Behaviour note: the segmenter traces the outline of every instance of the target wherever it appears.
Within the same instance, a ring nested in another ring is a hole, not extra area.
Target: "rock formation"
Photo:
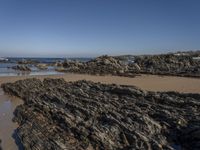
[[[113,75],[124,76],[135,77],[136,75],[143,74],[151,74],[164,75],[183,76],[196,77],[200,77],[200,52],[198,53],[192,52],[194,53],[176,53],[172,54],[154,55],[147,55],[135,56],[131,55],[123,56],[115,56],[115,57],[104,55],[106,56],[101,56],[91,60],[87,62],[71,61],[65,61],[65,62],[61,64],[59,63],[60,68],[57,68],[57,71],[67,72],[80,73],[92,74],[99,75]]]
[[[60,71],[78,73],[92,74],[99,75],[110,75],[127,76],[133,77],[136,75],[135,72],[131,73],[129,71],[127,67],[129,67],[120,61],[116,59],[113,57],[105,55],[106,56],[101,56],[87,62],[69,61],[65,61],[63,64],[61,69],[58,68],[57,70]]]
[[[17,66],[13,66],[12,69],[20,71],[27,71],[28,72],[32,70],[27,66],[25,65],[15,65]]]
[[[24,100],[24,104],[17,107],[15,111],[15,116],[14,121],[19,122],[19,127],[17,133],[26,149],[33,150],[62,150],[67,149],[76,150],[74,149],[99,150],[109,149],[117,150],[121,149],[152,150],[167,150],[180,149],[195,150],[200,149],[200,94],[184,94],[173,92],[152,92],[144,91],[135,87],[131,86],[107,85],[88,81],[66,82],[62,79],[44,79],[43,82],[37,79],[27,79],[12,83],[2,84],[4,91],[12,95],[20,97]]]
[[[140,73],[156,74],[163,75],[170,75],[185,76],[200,77],[200,61],[193,59],[194,58],[188,55],[179,56],[173,54],[169,54],[167,55],[163,55],[145,56],[135,57],[135,63],[140,66],[141,70]]]

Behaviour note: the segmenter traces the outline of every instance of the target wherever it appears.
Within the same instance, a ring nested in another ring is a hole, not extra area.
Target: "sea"
[[[41,70],[34,66],[36,65],[32,64],[28,64],[32,71],[30,72],[23,72],[11,69],[13,68],[11,67],[18,65],[19,60],[20,61],[27,60],[35,61],[41,63],[50,64],[54,64],[56,62],[62,62],[66,60],[75,60],[79,61],[84,62],[91,60],[93,58],[37,58],[19,57],[9,57],[7,58],[0,58],[0,76],[16,76],[33,75],[51,75],[62,74],[61,72],[57,72],[55,69],[57,68],[55,66],[51,65],[48,66],[48,69],[44,70]]]

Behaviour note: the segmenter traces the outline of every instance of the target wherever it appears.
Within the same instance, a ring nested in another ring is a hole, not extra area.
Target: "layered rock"
[[[147,92],[132,86],[108,85],[86,81],[66,82],[62,79],[44,79],[43,82],[37,79],[27,79],[12,83],[2,84],[4,91],[12,95],[20,97],[24,100],[24,104],[17,107],[14,120],[19,123],[19,127],[17,133],[26,149],[39,150],[48,150],[53,149],[57,150],[72,149],[122,149],[169,150],[181,148],[190,150],[199,149],[200,145],[200,94],[184,94],[173,92]]]
[[[65,61],[63,64],[61,69],[59,68],[56,70],[61,71],[78,73],[82,73],[100,75],[113,75],[126,76],[130,76],[134,77],[136,75],[135,72],[131,73],[129,71],[127,67],[128,67],[127,65],[123,64],[120,60],[116,59],[113,57],[105,55],[106,56],[101,56],[87,62],[69,61]]]
[[[189,55],[182,55],[166,54],[168,55],[164,55],[146,56],[141,56],[135,57],[135,61],[134,62],[139,65],[141,69],[140,73],[158,74],[163,75],[168,75],[187,76],[200,77],[200,61],[194,59]]]
[[[25,65],[15,65],[17,66],[13,66],[12,69],[20,71],[27,71],[28,72],[32,70],[27,66]]]
[[[176,53],[172,54],[154,55],[150,55],[132,56],[134,55],[118,56],[113,57],[111,56],[101,56],[87,62],[69,61],[65,61],[65,62],[61,64],[59,63],[60,68],[57,68],[57,71],[67,72],[82,73],[100,75],[112,75],[125,76],[134,77],[139,74],[149,74],[166,75],[183,76],[196,77],[200,77],[200,52],[193,52],[187,53]]]

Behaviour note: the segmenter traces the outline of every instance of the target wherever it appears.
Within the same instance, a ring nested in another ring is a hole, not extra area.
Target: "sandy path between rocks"
[[[99,82],[109,84],[115,83],[113,84],[128,85],[133,85],[148,91],[175,91],[187,93],[200,93],[200,79],[198,78],[179,77],[171,76],[166,76],[148,75],[144,75],[138,76],[134,78],[125,77],[113,76],[99,76],[78,74],[74,74],[66,73],[68,74],[58,75],[53,75],[33,76],[26,76],[6,77],[0,77],[0,84],[8,82],[12,82],[23,79],[28,78],[32,78],[34,77],[42,80],[43,79],[48,77],[49,78],[63,78],[67,81],[88,80],[94,81],[95,82]]]

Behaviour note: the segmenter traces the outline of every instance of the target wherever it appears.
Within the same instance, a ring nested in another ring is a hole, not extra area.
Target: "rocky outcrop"
[[[136,75],[143,74],[169,75],[177,76],[200,77],[200,52],[180,53],[181,52],[172,54],[154,55],[147,55],[135,56],[131,55],[119,56],[115,56],[115,57],[104,55],[106,56],[101,56],[87,62],[69,61],[65,61],[62,65],[59,63],[60,68],[57,68],[57,71],[67,72],[82,73],[100,75],[111,75],[124,76],[135,77]]]
[[[28,66],[24,65],[16,65],[18,66],[13,66],[12,69],[20,71],[23,71],[30,72],[31,70]]]
[[[139,56],[135,57],[135,61],[134,62],[141,68],[140,73],[154,74],[165,75],[172,75],[183,76],[200,77],[200,61],[194,59],[189,55],[181,55],[169,54],[165,54],[167,55],[163,55],[145,56]]]
[[[12,95],[20,97],[24,100],[24,104],[17,107],[14,120],[19,123],[19,127],[17,133],[26,149],[36,150],[48,150],[53,149],[57,150],[72,149],[97,149],[111,149],[164,150],[183,149],[192,150],[200,148],[200,94],[184,94],[173,92],[147,92],[132,86],[107,85],[88,81],[66,82],[62,79],[44,79],[43,82],[37,79],[27,79],[12,83],[2,84],[4,91]]]
[[[101,56],[87,62],[69,61],[65,61],[62,66],[60,70],[59,68],[56,70],[60,71],[78,73],[92,74],[99,75],[111,75],[128,76],[133,77],[136,75],[135,72],[130,73],[127,67],[128,66],[122,63],[122,62],[118,60],[113,57],[105,55],[106,56]]]

